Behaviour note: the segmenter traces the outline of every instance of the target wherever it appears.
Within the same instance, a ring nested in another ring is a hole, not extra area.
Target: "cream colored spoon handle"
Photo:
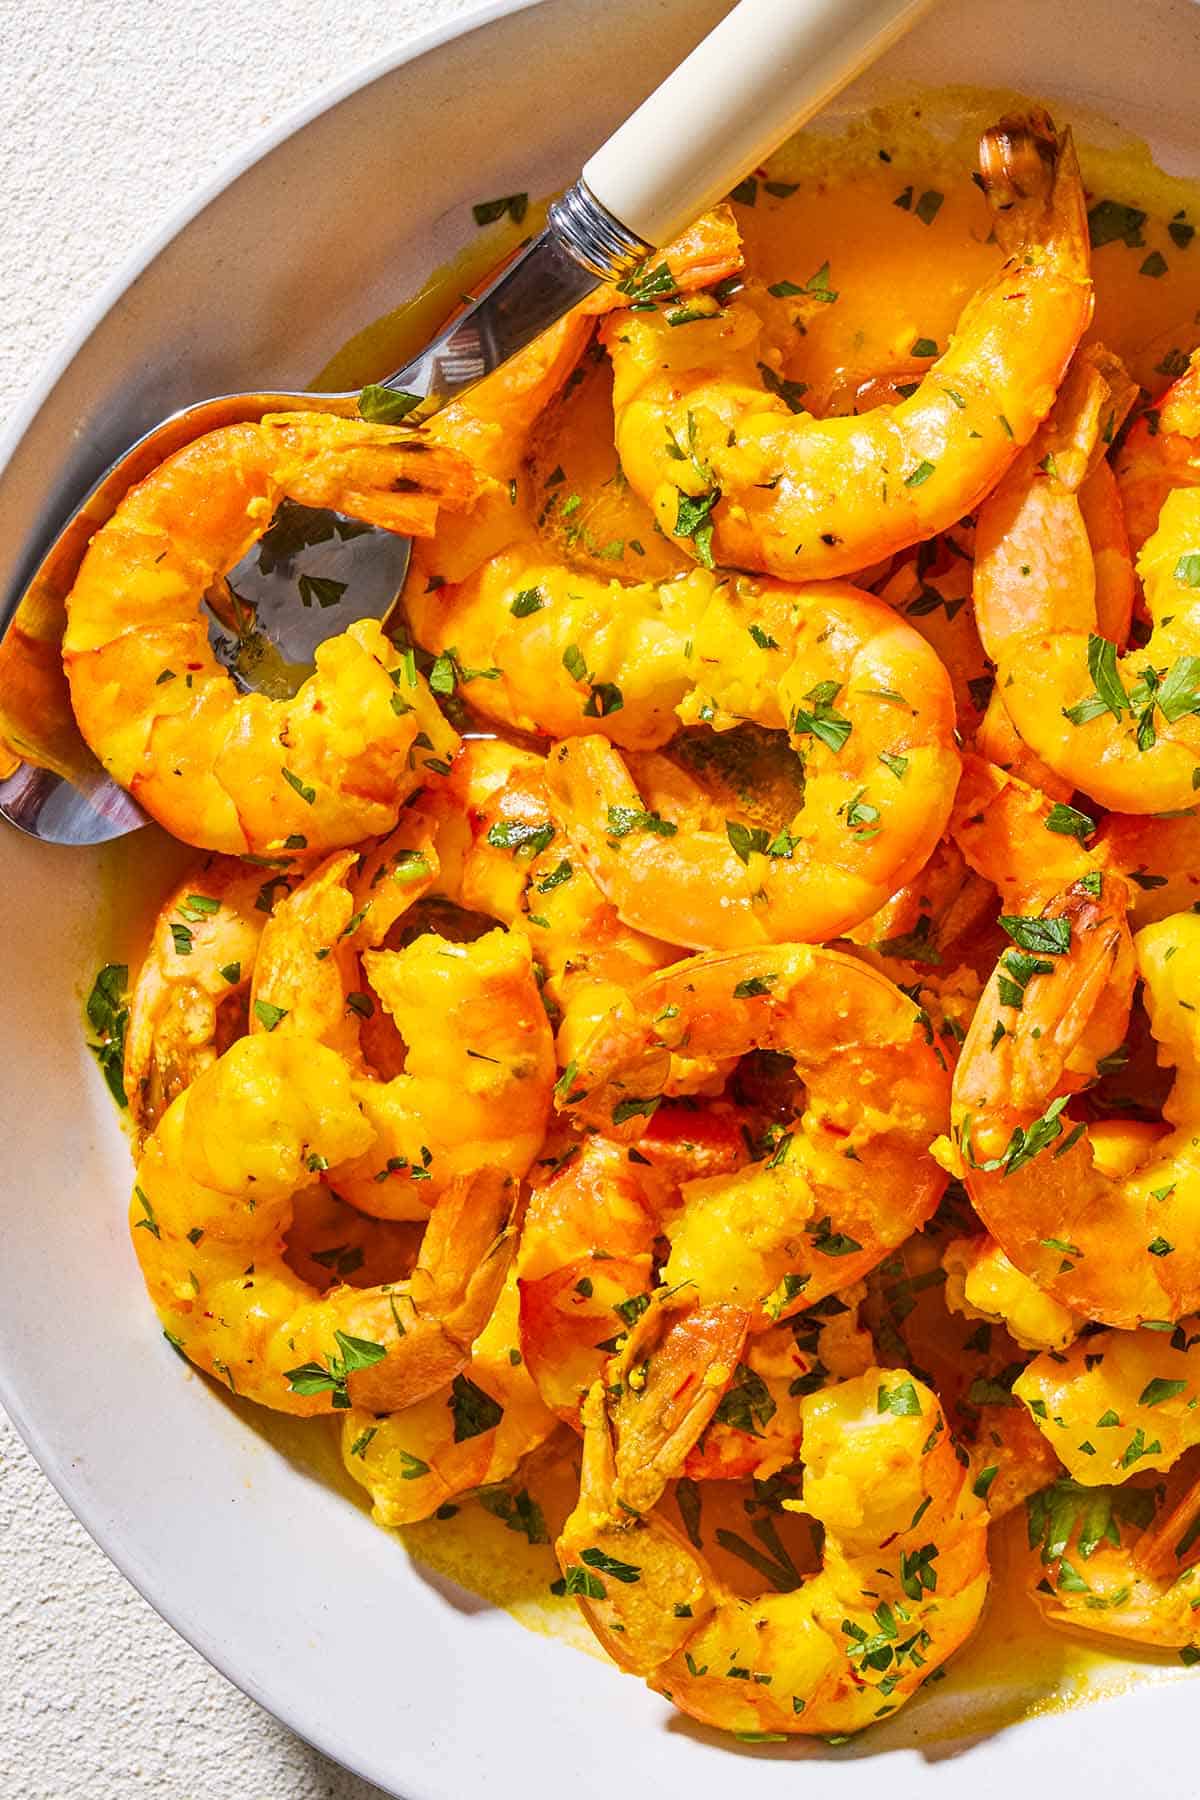
[[[609,213],[650,245],[661,247],[714,202],[909,28],[933,0],[742,0],[592,157],[582,171],[585,186]]]

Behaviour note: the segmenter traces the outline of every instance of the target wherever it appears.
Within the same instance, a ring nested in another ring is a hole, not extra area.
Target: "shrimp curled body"
[[[662,531],[691,546],[699,561],[765,571],[792,581],[849,574],[954,524],[979,503],[1044,417],[1092,311],[1084,193],[1069,133],[1059,137],[1043,113],[1001,122],[981,140],[981,165],[1005,262],[967,306],[950,347],[930,368],[910,398],[853,416],[819,419],[794,411],[780,394],[777,371],[769,395],[760,380],[760,323],[748,303],[739,300],[716,318],[673,331],[669,315],[646,310],[611,322],[605,333],[616,375],[617,445],[630,484],[655,510]]]
[[[694,687],[678,710],[683,722],[725,732],[746,721],[788,735],[804,769],[803,806],[777,834],[726,820],[722,829],[658,819],[649,811],[627,764],[605,736],[577,737],[557,746],[549,759],[549,781],[593,875],[627,924],[706,950],[774,942],[826,940],[868,918],[924,867],[946,826],[959,773],[952,684],[937,655],[913,628],[877,599],[844,583],[805,589],[739,579],[720,584],[694,632]]]
[[[1089,1319],[1130,1330],[1146,1321],[1169,1324],[1200,1305],[1200,1255],[1196,1222],[1200,1205],[1200,1165],[1196,1153],[1200,1045],[1192,1002],[1200,943],[1200,917],[1186,912],[1144,927],[1130,940],[1119,877],[1071,886],[1034,921],[1055,949],[1018,967],[1026,982],[1023,995],[1005,958],[979,1006],[955,1074],[954,1117],[970,1196],[984,1222],[1016,1266],[1062,1303]],[[1097,1060],[1121,1043],[1121,1029],[1110,1029],[1114,995],[1129,1005],[1135,973],[1140,975],[1160,1062],[1176,1067],[1175,1083],[1162,1110],[1170,1130],[1150,1136],[1119,1175],[1104,1172],[1085,1125],[1061,1116],[1072,1092],[1095,1077]],[[1106,1020],[1103,1037],[1094,1026],[1098,1017]]]
[[[511,1249],[508,1228],[516,1197],[515,1183],[504,1172],[484,1168],[447,1188],[436,1206],[412,1279],[375,1288],[339,1286],[320,1294],[283,1261],[283,1244],[297,1192],[319,1182],[321,1169],[366,1152],[373,1133],[352,1093],[349,1070],[338,1054],[311,1040],[270,1034],[241,1038],[172,1103],[148,1142],[139,1165],[131,1210],[132,1235],[147,1286],[171,1341],[194,1363],[228,1383],[233,1391],[274,1409],[307,1416],[354,1404],[383,1411],[408,1405],[453,1379],[468,1360],[471,1344],[489,1318],[504,1281]]]
[[[581,1053],[562,1102],[584,1121],[619,1139],[637,1139],[669,1079],[673,1052],[719,1057],[766,1049],[790,1056],[805,1087],[804,1111],[772,1142],[769,1155],[739,1171],[684,1183],[664,1279],[692,1283],[703,1302],[725,1300],[758,1312],[760,1329],[856,1281],[930,1216],[946,1183],[928,1148],[948,1110],[949,1075],[927,1037],[918,1008],[885,977],[853,958],[822,948],[787,944],[770,950],[704,955],[679,963],[647,982],[602,1024]]]
[[[875,1369],[803,1400],[804,1507],[825,1527],[823,1569],[793,1591],[744,1600],[723,1588],[702,1553],[656,1511],[639,1513],[617,1501],[614,1436],[599,1383],[584,1404],[585,1447],[581,1497],[556,1546],[563,1575],[599,1640],[618,1665],[641,1676],[682,1710],[710,1725],[741,1732],[816,1733],[854,1731],[908,1699],[975,1629],[988,1587],[987,1511],[972,1494],[936,1397],[902,1371]]]
[[[1140,546],[1137,567],[1152,628],[1148,641],[1119,658],[1128,619],[1128,601],[1113,614],[1080,507],[1086,470],[1106,466],[1095,459],[1128,404],[1128,378],[1095,346],[1078,359],[1041,434],[979,511],[975,589],[976,615],[985,648],[997,664],[997,691],[1018,735],[1055,777],[1117,812],[1145,814],[1191,807],[1200,765],[1200,688],[1200,488],[1182,483],[1167,494],[1154,531]],[[1196,444],[1185,439],[1187,454],[1195,459]]]
[[[362,621],[317,648],[315,672],[290,701],[240,693],[210,647],[202,600],[265,530],[281,498],[335,510],[398,533],[431,533],[442,506],[465,508],[487,486],[463,458],[412,431],[315,414],[283,414],[209,433],[173,455],[128,493],[89,545],[68,601],[64,659],[79,730],[111,775],[175,836],[201,847],[235,853],[276,854],[295,840],[310,851],[337,847],[390,828],[406,795],[419,784],[425,763],[413,752],[427,739],[426,760],[444,759],[457,742],[421,679],[406,680],[398,654],[374,621]]]

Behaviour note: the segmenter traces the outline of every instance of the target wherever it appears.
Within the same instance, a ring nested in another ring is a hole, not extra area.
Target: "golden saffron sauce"
[[[811,410],[848,410],[855,385],[873,374],[922,363],[913,348],[925,339],[943,350],[965,301],[998,263],[984,197],[972,177],[979,129],[1018,102],[1014,96],[970,92],[917,97],[831,127],[827,119],[786,145],[741,190],[735,208],[751,272],[765,283],[814,284],[836,298],[798,309],[803,320],[785,351],[784,376],[805,385]],[[1166,176],[1138,141],[1098,150],[1089,145],[1084,125],[1080,150],[1095,232],[1096,317],[1091,334],[1119,353],[1152,396],[1162,390],[1200,339],[1200,185]],[[1025,1521],[1023,1509],[993,1530],[993,1585],[987,1615],[972,1641],[914,1703],[859,1741],[862,1753],[988,1731],[1023,1717],[1144,1682],[1183,1677],[1176,1656],[1155,1656],[1045,1627],[1009,1565]],[[558,1574],[550,1542],[575,1499],[578,1444],[565,1428],[519,1477],[542,1511],[547,1542],[533,1542],[472,1499],[397,1534],[415,1557],[528,1624],[594,1652],[593,1640],[572,1602],[550,1592]],[[584,377],[549,423],[537,460],[564,470],[564,492],[581,496],[573,517],[571,552],[608,574],[658,578],[683,565],[621,478],[612,444],[611,382],[602,357],[587,363]],[[533,206],[523,223],[487,226],[453,264],[435,273],[413,299],[359,333],[319,373],[314,386],[343,388],[381,378],[417,350],[455,306],[543,217]],[[238,1409],[270,1445],[334,1484],[353,1505],[365,1503],[342,1469],[334,1432],[244,1406]],[[720,1573],[749,1592],[753,1573],[726,1556]],[[114,907],[102,925],[128,931],[128,906]],[[712,1518],[725,1502],[713,1493]]]
[[[944,346],[967,299],[998,263],[985,200],[973,178],[978,133],[1001,112],[1023,104],[1017,95],[951,91],[872,111],[835,136],[811,128],[781,148],[753,181],[753,203],[734,202],[750,269],[767,284],[787,280],[803,285],[828,262],[830,287],[839,299],[808,314],[785,373],[808,384],[810,407],[837,385],[903,364],[920,337]],[[1086,124],[1076,131],[1089,206],[1112,202],[1093,222],[1100,237],[1114,232],[1093,254],[1097,312],[1088,338],[1103,341],[1126,361],[1136,379],[1153,393],[1166,385],[1171,351],[1183,356],[1200,343],[1200,248],[1189,228],[1200,230],[1200,183],[1163,174],[1139,140],[1100,149],[1087,142]],[[415,354],[459,300],[543,221],[545,206],[532,205],[523,223],[489,226],[450,264],[435,272],[413,298],[357,334],[316,376],[317,388],[350,387],[380,378]],[[1124,209],[1146,215],[1140,225]]]

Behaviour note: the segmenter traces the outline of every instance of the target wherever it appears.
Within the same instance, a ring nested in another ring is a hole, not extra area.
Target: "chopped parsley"
[[[358,397],[358,408],[361,417],[369,422],[388,424],[398,424],[421,404],[423,397],[406,391],[393,389],[383,384],[367,384]]]
[[[449,1405],[453,1417],[455,1442],[462,1442],[480,1435],[495,1428],[503,1417],[503,1407],[464,1374],[459,1373],[453,1380]]]
[[[649,259],[618,283],[618,291],[633,301],[645,301],[673,296],[677,291],[677,283],[666,260],[653,266]]]
[[[556,835],[556,828],[551,821],[536,822],[508,819],[495,822],[488,830],[486,840],[491,845],[533,858],[548,847]]]
[[[1102,199],[1089,210],[1087,217],[1091,247],[1097,249],[1114,242],[1122,242],[1129,248],[1143,247],[1142,228],[1146,221],[1147,214],[1138,208],[1108,199]]]
[[[833,753],[840,752],[851,734],[853,727],[850,720],[835,710],[834,704],[840,692],[839,684],[830,680],[818,684],[804,696],[805,704],[795,709],[789,722],[789,728],[794,736],[812,735]]]
[[[1096,821],[1087,814],[1063,802],[1055,802],[1044,822],[1046,830],[1056,834],[1074,837],[1082,843],[1096,830]]]
[[[832,304],[839,299],[839,291],[832,288],[830,280],[830,265],[827,260],[802,286],[786,279],[770,285],[768,292],[776,298],[807,297],[819,303]]]
[[[808,383],[782,376],[767,363],[759,361],[757,365],[764,387],[771,393],[783,400],[791,413],[798,413],[803,410],[801,402],[808,389]]]
[[[281,765],[281,772],[286,782],[298,795],[305,803],[311,806],[315,803],[316,795],[315,788],[306,784],[291,770],[285,765]]]
[[[678,537],[692,539],[698,561],[709,570],[713,568],[712,544],[713,526],[711,516],[714,507],[721,497],[720,488],[712,487],[696,497],[677,489],[677,512],[673,532]]]
[[[892,1388],[880,1384],[877,1394],[877,1410],[880,1414],[890,1413],[896,1416],[919,1416],[921,1412],[921,1403],[914,1384],[910,1378],[905,1377]]]
[[[1071,940],[1071,927],[1069,919],[1060,917],[1001,915],[997,922],[1006,933],[1021,948],[1037,955],[1064,955],[1069,951]]]
[[[482,226],[498,221],[507,215],[515,224],[522,224],[528,211],[529,197],[526,191],[476,203],[472,207],[472,215],[477,226]]]
[[[619,1126],[636,1117],[643,1116],[650,1119],[661,1104],[661,1095],[645,1097],[630,1096],[616,1103],[612,1110],[611,1118],[614,1126]]]
[[[664,819],[656,813],[645,810],[618,804],[609,806],[607,810],[607,832],[613,838],[622,838],[634,832],[646,832],[665,837],[674,837],[679,829],[674,822]]]
[[[530,1545],[549,1544],[550,1536],[542,1510],[525,1487],[514,1493],[502,1487],[480,1490],[478,1497],[481,1506],[499,1520],[510,1530],[525,1537]]]
[[[129,1104],[123,1078],[125,1039],[129,1016],[127,996],[128,965],[106,964],[98,972],[86,1002],[86,1016],[96,1040],[89,1045],[97,1059],[105,1082],[118,1106],[124,1109]]]
[[[315,601],[319,608],[324,609],[337,605],[345,592],[348,584],[329,577],[314,576],[302,573],[298,578],[298,588],[302,604],[307,608],[311,607]]]
[[[329,1356],[327,1368],[318,1362],[307,1363],[284,1373],[292,1392],[305,1397],[329,1392],[334,1409],[347,1410],[351,1404],[347,1383],[351,1374],[370,1367],[383,1360],[387,1353],[385,1346],[376,1342],[351,1336],[335,1329],[334,1336],[337,1352]]]
[[[776,1404],[761,1376],[746,1364],[738,1363],[733,1381],[722,1396],[713,1416],[715,1421],[726,1425],[749,1436],[758,1437],[777,1411]]]

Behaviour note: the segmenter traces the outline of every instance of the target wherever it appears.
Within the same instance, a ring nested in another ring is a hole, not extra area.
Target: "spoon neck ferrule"
[[[548,227],[573,259],[603,282],[619,280],[646,259],[654,247],[623,224],[599,202],[581,177],[559,198],[552,203],[548,216]]]

